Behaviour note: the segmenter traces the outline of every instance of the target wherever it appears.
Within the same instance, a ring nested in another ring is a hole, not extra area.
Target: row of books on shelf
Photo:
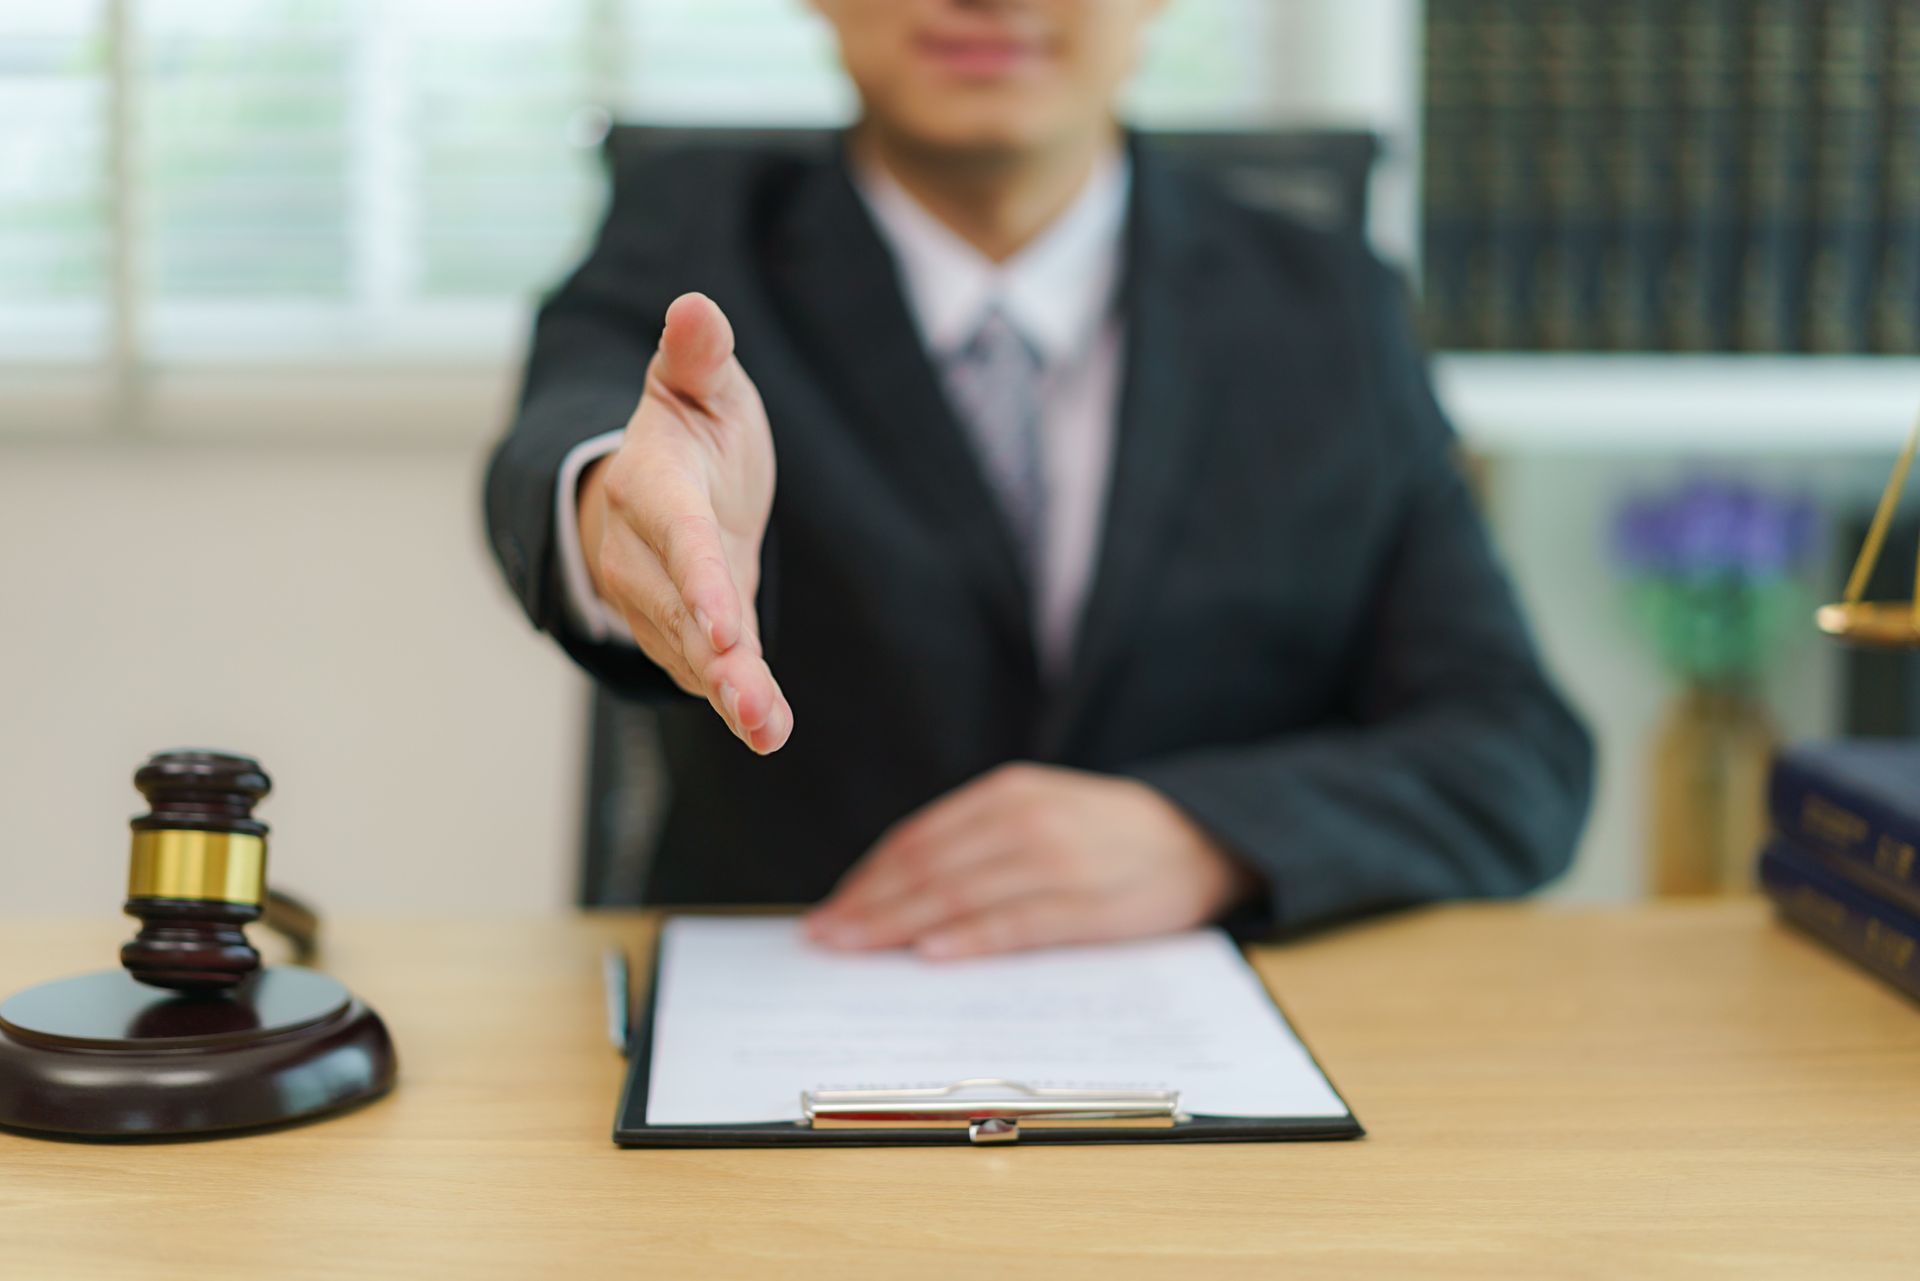
[[[1424,248],[1426,317],[1433,346],[1454,349],[1920,353],[1920,0],[1429,0],[1427,25]]]
[[[1786,919],[1920,1000],[1920,740],[1863,739],[1789,748],[1775,762],[1769,790],[1773,835],[1760,857],[1760,883]]]

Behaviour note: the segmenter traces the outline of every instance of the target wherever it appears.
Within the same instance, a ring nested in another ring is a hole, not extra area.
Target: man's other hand
[[[807,919],[808,933],[825,945],[853,949],[911,947],[931,958],[963,957],[1060,944],[1118,940],[1193,927],[1214,919],[1254,889],[1255,879],[1166,798],[1139,781],[1050,767],[1016,763],[996,770],[921,809],[890,830]]]
[[[596,593],[623,615],[642,651],[684,690],[707,700],[738,737],[762,755],[784,745],[793,727],[793,713],[764,659],[755,607],[762,544],[771,509],[775,477],[772,437],[760,395],[733,354],[732,328],[718,306],[703,295],[689,293],[670,306],[659,348],[648,369],[645,391],[618,450],[593,465],[582,479],[578,500],[581,540]]]

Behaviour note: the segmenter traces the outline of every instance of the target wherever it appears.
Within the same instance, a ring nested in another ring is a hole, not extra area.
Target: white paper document
[[[840,954],[810,944],[793,918],[677,918],[667,922],[661,942],[646,1121],[652,1125],[730,1125],[797,1120],[802,1090],[941,1086],[972,1078],[1000,1078],[1040,1087],[1178,1089],[1181,1111],[1194,1116],[1345,1118],[1347,1109],[1230,940],[1212,929],[1142,941],[961,961],[929,962],[905,952]]]

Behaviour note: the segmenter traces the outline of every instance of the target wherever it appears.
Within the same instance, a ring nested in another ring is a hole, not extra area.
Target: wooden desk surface
[[[1920,1010],[1742,903],[1586,912],[1511,906],[1449,908],[1355,928],[1259,956],[1260,967],[1371,1133],[1359,1143],[1173,1147],[792,1151],[617,1151],[608,1138],[621,1065],[605,1041],[598,952],[607,940],[641,949],[651,927],[631,915],[524,924],[340,924],[327,965],[385,1014],[401,1048],[402,1084],[390,1098],[330,1123],[219,1142],[104,1147],[0,1136],[0,1274],[8,1278],[422,1278],[835,1276],[1254,1277],[1920,1277]],[[125,926],[108,920],[82,927],[9,924],[0,929],[0,992],[110,961]]]

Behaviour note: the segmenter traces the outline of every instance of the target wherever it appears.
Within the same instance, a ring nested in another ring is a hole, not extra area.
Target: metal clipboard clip
[[[1171,1128],[1180,1120],[1178,1090],[1127,1089],[1123,1090],[1036,1087],[999,1078],[972,1078],[944,1086],[868,1090],[805,1090],[801,1096],[803,1122],[815,1129],[965,1128],[974,1144],[1017,1142],[1023,1128]]]

